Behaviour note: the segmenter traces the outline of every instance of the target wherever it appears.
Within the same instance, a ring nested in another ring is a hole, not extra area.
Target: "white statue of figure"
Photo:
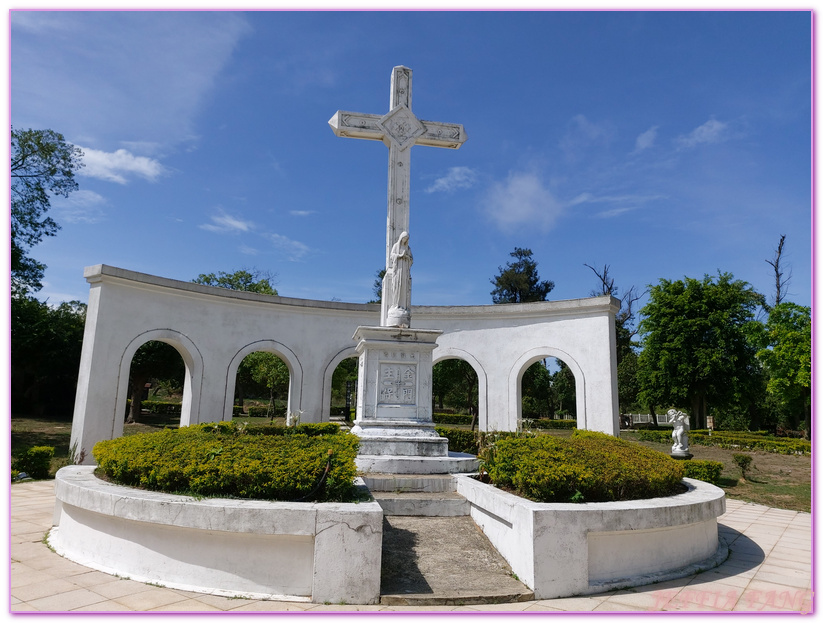
[[[667,413],[668,417],[674,423],[672,434],[673,443],[672,448],[672,453],[677,454],[687,454],[689,449],[689,444],[688,435],[689,427],[688,416],[684,413],[671,408]]]
[[[386,283],[390,285],[389,292],[384,292],[388,306],[387,319],[387,326],[410,327],[411,275],[410,271],[413,261],[413,257],[408,243],[409,235],[405,230],[391,248]]]

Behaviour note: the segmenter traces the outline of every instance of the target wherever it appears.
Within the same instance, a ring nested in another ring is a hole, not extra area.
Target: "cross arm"
[[[425,129],[424,133],[417,137],[416,144],[437,147],[457,149],[467,140],[467,134],[461,124],[453,124],[420,120]]]
[[[337,136],[376,140],[382,140],[384,136],[384,130],[378,126],[382,116],[380,115],[358,113],[343,111],[337,111],[333,117],[328,122],[334,133]]]

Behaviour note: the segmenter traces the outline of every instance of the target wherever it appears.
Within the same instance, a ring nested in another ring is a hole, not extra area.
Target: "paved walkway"
[[[721,534],[729,544],[731,555],[723,565],[708,572],[653,585],[583,597],[543,600],[497,605],[427,607],[395,606],[348,606],[226,598],[148,585],[95,571],[69,561],[52,552],[42,541],[51,526],[54,503],[54,480],[14,484],[11,488],[10,587],[10,608],[12,612],[34,611],[55,612],[78,611],[101,612],[132,611],[244,612],[253,611],[426,611],[441,610],[472,612],[551,611],[789,611],[812,612],[812,531],[810,514],[727,500],[727,512],[719,520]]]

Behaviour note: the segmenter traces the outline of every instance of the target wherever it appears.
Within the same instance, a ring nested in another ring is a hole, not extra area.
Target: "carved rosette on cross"
[[[457,149],[468,139],[462,125],[419,120],[411,110],[412,94],[412,70],[403,66],[397,66],[392,70],[390,111],[383,115],[338,111],[328,122],[336,136],[374,140],[380,140],[389,147],[388,209],[386,243],[386,273],[383,283],[383,300],[381,308],[381,326],[411,327],[411,281],[410,270],[412,258],[408,245],[409,223],[410,147],[417,145]]]

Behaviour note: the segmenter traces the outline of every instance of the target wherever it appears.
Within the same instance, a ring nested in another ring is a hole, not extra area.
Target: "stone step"
[[[456,490],[456,484],[454,478],[451,474],[402,474],[369,473],[361,475],[367,487],[373,492],[424,492],[431,493],[452,492]]]
[[[468,500],[455,492],[399,492],[373,491],[372,495],[381,507],[385,515],[404,516],[452,517],[469,515],[470,507]]]
[[[381,603],[387,605],[433,606],[507,603],[534,599],[533,592],[513,576],[510,567],[470,517],[426,517],[384,516],[381,579]]]

